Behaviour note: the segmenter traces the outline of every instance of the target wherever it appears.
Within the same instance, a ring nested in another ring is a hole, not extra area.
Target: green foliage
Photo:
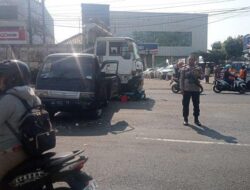
[[[223,43],[223,47],[224,47],[226,53],[227,59],[233,59],[231,60],[239,58],[243,55],[243,41],[242,36],[238,36],[237,38],[228,37]]]
[[[216,64],[221,64],[225,62],[225,60],[242,60],[243,50],[243,43],[242,36],[238,36],[237,38],[228,37],[223,43],[219,41],[213,43],[212,46],[212,50],[210,50],[207,52],[195,52],[200,56],[202,56],[205,63],[210,62],[212,62]]]
[[[212,50],[222,50],[222,43],[219,41],[215,42],[212,44]]]
[[[195,52],[196,57],[197,56],[202,56],[204,62],[207,63],[211,63],[220,64],[224,63],[226,56],[224,52],[225,51],[219,50],[210,50],[207,52],[201,52],[203,51]]]

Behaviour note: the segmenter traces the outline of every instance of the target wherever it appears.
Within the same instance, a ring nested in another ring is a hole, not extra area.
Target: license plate
[[[98,185],[97,184],[95,180],[91,180],[93,181],[90,181],[88,186],[87,186],[82,190],[97,190]]]

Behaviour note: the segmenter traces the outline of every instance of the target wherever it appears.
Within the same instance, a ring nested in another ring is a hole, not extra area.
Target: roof
[[[90,57],[94,58],[97,57],[93,54],[83,53],[54,53],[56,54],[51,54],[46,57],[55,57],[53,56],[61,57],[59,56],[64,57],[68,57],[66,56],[70,57],[72,56],[73,57]]]

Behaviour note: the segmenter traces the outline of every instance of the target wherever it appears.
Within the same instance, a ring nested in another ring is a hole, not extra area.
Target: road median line
[[[233,143],[221,142],[205,141],[200,141],[184,140],[173,139],[157,138],[140,137],[136,137],[137,140],[143,140],[156,141],[167,142],[178,143],[195,144],[199,144],[216,145],[224,145],[237,146],[246,147],[250,147],[250,144]]]

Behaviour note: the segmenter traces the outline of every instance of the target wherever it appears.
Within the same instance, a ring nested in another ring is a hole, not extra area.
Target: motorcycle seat
[[[66,152],[62,153],[48,152],[43,154],[43,155],[36,157],[30,158],[26,160],[19,165],[8,173],[4,178],[4,180],[8,180],[12,179],[17,176],[36,171],[39,169],[44,170],[46,170],[54,166],[57,166],[66,162],[72,159],[77,155],[83,152],[84,151],[75,151],[73,152]]]

